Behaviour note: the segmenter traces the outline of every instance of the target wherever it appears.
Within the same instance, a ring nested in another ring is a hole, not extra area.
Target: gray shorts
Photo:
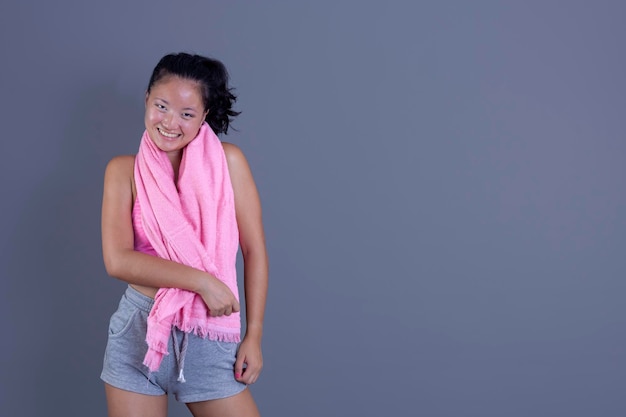
[[[148,395],[160,395],[172,393],[176,400],[187,403],[228,397],[237,394],[245,389],[246,385],[235,380],[234,375],[234,364],[236,359],[237,343],[220,342],[201,338],[193,334],[188,334],[188,343],[184,367],[184,375],[186,382],[178,382],[178,371],[174,353],[174,338],[170,337],[168,348],[169,354],[164,357],[160,367],[157,371],[150,373],[143,360],[147,350],[145,339],[147,328],[147,317],[152,307],[153,299],[142,294],[130,286],[122,297],[117,310],[110,319],[107,345],[104,357],[101,379],[112,386],[125,390]],[[177,329],[177,343],[181,342],[183,333]]]

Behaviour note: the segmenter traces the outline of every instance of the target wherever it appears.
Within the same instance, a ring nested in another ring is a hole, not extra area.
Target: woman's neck
[[[182,150],[180,150],[175,152],[169,153],[167,154],[170,161],[172,165],[174,173],[174,182],[177,183],[179,175],[179,170],[182,158]]]

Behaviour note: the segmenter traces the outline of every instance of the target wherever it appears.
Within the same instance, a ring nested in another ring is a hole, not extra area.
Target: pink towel
[[[148,239],[160,257],[193,267],[207,272],[224,282],[238,299],[237,278],[235,266],[238,247],[238,231],[235,214],[234,195],[222,144],[208,125],[204,122],[197,137],[184,148],[179,173],[178,183],[175,184],[173,167],[166,154],[159,149],[144,131],[134,169],[137,197],[142,208],[142,222]],[[154,305],[148,317],[146,341],[149,347],[143,363],[152,371],[156,371],[160,366],[163,356],[168,354],[168,342],[173,325],[187,333],[192,333],[214,340],[240,342],[240,313],[234,313],[229,316],[211,317],[202,298],[193,292],[175,288],[160,288],[156,295]]]

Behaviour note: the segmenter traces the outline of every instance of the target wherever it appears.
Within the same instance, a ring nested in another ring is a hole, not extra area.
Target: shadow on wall
[[[3,415],[75,415],[106,416],[103,388],[99,378],[109,316],[116,306],[124,284],[108,278],[102,262],[100,236],[100,210],[104,169],[108,160],[116,153],[133,153],[143,129],[142,123],[143,105],[117,93],[113,82],[88,87],[73,101],[75,108],[68,115],[65,127],[47,126],[45,140],[57,140],[61,149],[59,161],[52,172],[42,174],[40,183],[22,208],[14,236],[9,238],[12,243],[7,267],[10,278],[6,289],[11,296],[6,307],[14,315],[10,319],[11,343],[8,347],[10,360],[3,372],[6,382],[2,384],[6,397],[3,406]],[[54,128],[63,133],[55,137]],[[136,132],[136,138],[128,135]]]

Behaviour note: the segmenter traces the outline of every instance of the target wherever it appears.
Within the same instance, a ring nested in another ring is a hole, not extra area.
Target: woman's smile
[[[157,127],[157,129],[159,133],[167,138],[174,139],[174,138],[178,138],[181,135],[178,133],[170,133],[163,129],[164,128]]]

